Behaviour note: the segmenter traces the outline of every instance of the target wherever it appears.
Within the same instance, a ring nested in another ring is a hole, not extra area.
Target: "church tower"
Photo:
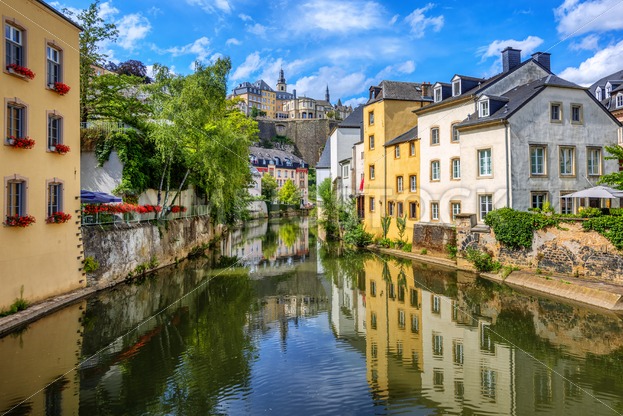
[[[330,102],[330,97],[328,83],[326,87],[325,98],[325,102],[326,100],[329,104]]]
[[[279,79],[278,80],[276,86],[277,91],[282,92],[286,92],[287,90],[287,86],[285,78],[283,69],[280,69]]]

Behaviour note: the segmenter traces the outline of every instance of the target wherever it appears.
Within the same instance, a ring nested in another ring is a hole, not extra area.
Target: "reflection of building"
[[[80,230],[75,221],[80,208],[78,197],[80,193],[80,116],[79,39],[80,27],[42,1],[7,0],[0,2],[0,13],[3,17],[2,24],[5,35],[2,69],[0,73],[0,96],[4,97],[3,108],[0,112],[5,127],[0,148],[0,176],[3,182],[0,188],[0,200],[3,204],[0,210],[0,242],[7,250],[0,251],[0,310],[7,309],[16,298],[24,297],[30,303],[86,286],[86,279],[81,273],[82,247]],[[55,221],[57,211],[74,217],[64,223],[46,223]],[[35,222],[23,228],[19,225],[34,218]],[[72,90],[61,96],[63,85]]]
[[[340,338],[351,338],[363,335],[366,333],[365,323],[366,319],[366,296],[364,274],[362,273],[360,277],[361,282],[356,282],[343,275],[338,276],[338,283],[334,282],[332,286],[331,307],[331,323],[336,336]],[[357,287],[361,283],[362,287]]]

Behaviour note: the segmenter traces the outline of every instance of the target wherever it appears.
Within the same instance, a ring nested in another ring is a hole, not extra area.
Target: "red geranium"
[[[63,83],[59,82],[55,82],[53,88],[58,94],[62,96],[69,92],[70,88],[69,86]]]
[[[16,148],[27,149],[31,149],[35,144],[35,140],[28,137],[20,138],[12,136],[9,136],[7,139],[10,145]]]
[[[64,154],[70,151],[70,147],[66,145],[62,144],[56,144],[55,147],[55,151],[60,154]]]
[[[7,69],[11,69],[12,70],[16,73],[25,77],[29,79],[34,79],[35,75],[33,71],[26,67],[23,67],[14,63],[7,65]]]
[[[30,215],[23,216],[17,215],[7,216],[4,225],[9,226],[26,227],[36,222],[35,218]]]
[[[83,213],[88,214],[106,213],[113,214],[121,214],[133,212],[141,214],[156,212],[161,212],[162,207],[155,205],[137,205],[126,203],[119,204],[88,204],[83,207]]]
[[[173,213],[186,212],[187,210],[188,209],[184,206],[177,205],[173,205],[172,207],[171,205],[171,212]]]
[[[72,215],[61,212],[54,212],[52,215],[47,218],[46,219],[46,223],[64,223],[70,220]]]

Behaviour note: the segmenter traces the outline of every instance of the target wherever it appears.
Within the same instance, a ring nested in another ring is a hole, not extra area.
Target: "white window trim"
[[[434,102],[436,103],[442,101],[442,86],[437,86],[439,87],[435,87],[433,91],[434,98]]]
[[[481,118],[485,117],[489,117],[490,113],[490,103],[488,98],[479,101],[478,108],[479,117]]]
[[[462,79],[458,78],[452,81],[452,93],[453,97],[461,95],[461,80]]]

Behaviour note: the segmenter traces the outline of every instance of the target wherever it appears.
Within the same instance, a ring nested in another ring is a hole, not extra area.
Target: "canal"
[[[128,284],[124,284],[73,305],[0,339],[0,413],[16,415],[201,415],[214,414],[343,415],[428,414],[501,415],[614,415],[623,413],[623,324],[620,316],[509,289],[455,270],[369,253],[340,252],[338,248],[320,244],[313,224],[306,219],[287,222],[255,222],[240,230],[235,230],[221,243],[224,256],[189,261]]]

